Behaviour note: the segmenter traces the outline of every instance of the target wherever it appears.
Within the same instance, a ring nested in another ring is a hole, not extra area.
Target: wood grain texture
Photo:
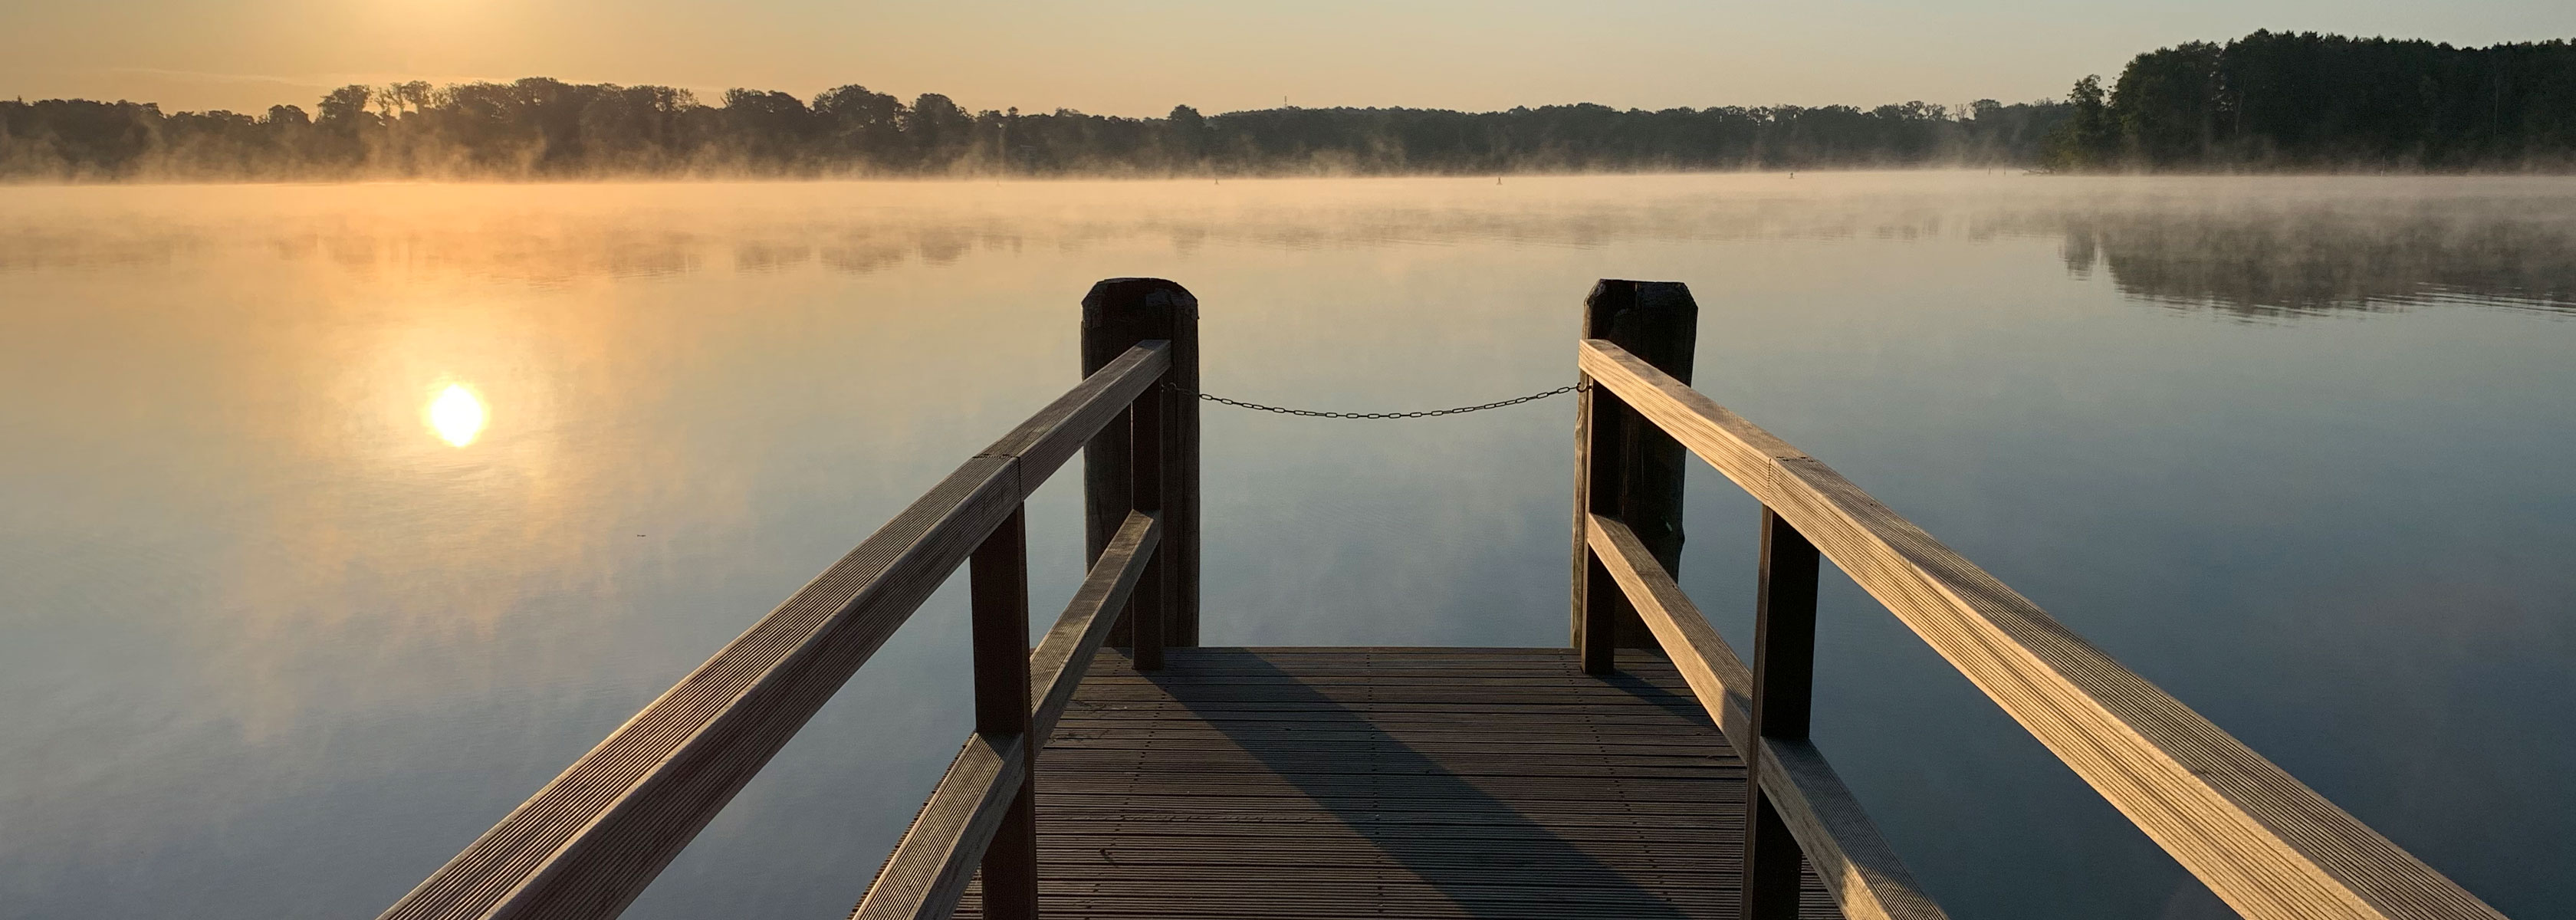
[[[852,915],[865,918],[938,917],[949,914],[979,858],[984,861],[983,877],[993,874],[992,854],[985,848],[1010,842],[1013,821],[1034,819],[1028,797],[1034,794],[1027,764],[1015,771],[993,763],[985,753],[1035,758],[1015,733],[980,730],[952,764]],[[1159,540],[1159,523],[1148,514],[1131,513],[1045,639],[1024,660],[1024,680],[1041,690],[1013,724],[1034,725],[1033,734],[1051,731],[1108,633],[1108,626],[1138,583]],[[1034,915],[1034,872],[1013,887],[1013,917]],[[1008,862],[1015,872],[1021,867],[1016,857]],[[997,917],[1005,912],[988,908]]]
[[[613,916],[622,910],[956,567],[1018,507],[1024,496],[1170,368],[1170,345],[1146,340],[1109,358],[1080,384],[969,461],[598,745],[382,914],[388,920],[468,920],[472,918],[592,918]]]
[[[935,920],[951,915],[976,871],[976,864],[1010,809],[1027,774],[1028,752],[1024,735],[991,736],[976,733],[968,741],[851,915],[854,920]]]
[[[1597,513],[1618,514],[1619,474],[1626,468],[1619,455],[1627,413],[1621,400],[1602,388],[1585,386],[1578,394],[1575,431],[1574,534],[1571,575],[1571,645],[1585,674],[1606,675],[1615,672],[1620,624],[1634,614],[1624,610],[1619,592],[1610,589],[1609,575],[1585,548],[1581,522]]]
[[[1822,879],[1845,915],[1860,920],[1943,920],[1947,916],[1921,889],[1857,801],[1809,742],[1763,739],[1760,781],[1818,877]],[[1749,692],[1754,676],[1630,529],[1617,520],[1595,515],[1587,520],[1587,543],[1626,592],[1678,673],[1739,754],[1747,746],[1738,739],[1752,739]]]
[[[1811,705],[1816,606],[1820,560],[1814,548],[1766,506],[1761,513],[1751,709],[1747,735],[1755,742],[1807,739]],[[1747,758],[1754,775],[1749,794],[1745,849],[1743,920],[1773,920],[1793,913],[1797,902],[1798,839],[1783,817],[1778,795],[1764,793],[1761,779],[1766,767],[1760,758]],[[993,912],[999,915],[1003,887],[996,888]]]
[[[1171,361],[1170,342],[1153,339],[1136,344],[1088,374],[1081,383],[1045,407],[976,456],[1019,458],[1026,490],[1033,492],[1091,439],[1110,427],[1136,398],[1168,371]]]
[[[1732,917],[1744,770],[1677,673],[1650,651],[1632,654],[1622,674],[1584,676],[1566,649],[1339,650],[1171,648],[1159,672],[1137,673],[1119,651],[1106,648],[1038,760],[1041,908],[1048,918],[1520,918],[1562,920]],[[1821,881],[1808,878],[1802,917],[1840,917]],[[1442,700],[1464,714],[1425,721],[1404,712],[1413,700]],[[1576,689],[1590,700],[1570,712],[1521,701]],[[1417,675],[1446,669],[1478,681],[1453,685]],[[971,889],[957,916],[980,916]]]
[[[1027,731],[1031,702],[1028,631],[1028,565],[1024,509],[1015,509],[974,552],[969,561],[970,619],[977,731],[990,734],[1015,734]]]
[[[1140,395],[1128,410],[1130,430],[1131,499],[1134,512],[1160,517],[1167,498],[1164,471],[1172,446],[1166,438],[1166,422],[1179,395],[1166,388],[1153,388]],[[1178,571],[1163,552],[1148,555],[1144,574],[1126,609],[1129,647],[1137,668],[1144,670],[1159,669],[1175,592],[1173,575]]]
[[[969,461],[600,743],[384,913],[388,920],[466,920],[473,918],[599,918],[618,914],[958,565],[1019,506],[1023,494],[1011,458],[978,458]]]
[[[1111,278],[1096,283],[1082,300],[1081,339],[1082,372],[1087,376],[1139,342],[1158,340],[1169,342],[1170,365],[1163,379],[1190,392],[1199,390],[1198,301],[1186,288],[1169,280],[1150,278]],[[1164,525],[1165,560],[1170,566],[1173,597],[1164,626],[1167,646],[1189,646],[1198,644],[1200,548],[1200,413],[1197,399],[1176,399],[1170,404],[1163,431],[1171,451],[1166,458],[1166,503],[1158,514]],[[1096,558],[1133,506],[1129,494],[1128,446],[1123,432],[1102,432],[1084,447],[1087,558]],[[1129,644],[1121,624],[1113,627],[1112,643]]]
[[[969,558],[972,657],[977,734],[988,738],[1029,735],[1031,710],[1029,628],[1025,507],[1015,510]],[[1024,763],[1019,786],[991,840],[980,853],[986,912],[998,920],[1036,920],[1036,840],[1028,768]],[[1022,744],[1019,756],[1032,762],[1036,751]]]
[[[1159,521],[1150,516],[1131,512],[1091,569],[1062,614],[1030,656],[1031,685],[1036,688],[1032,716],[1033,732],[1042,736],[1052,731],[1102,646],[1111,625],[1141,579],[1148,560],[1152,557],[1162,537]]]
[[[1789,522],[2137,826],[2243,916],[2260,920],[2499,918],[2501,914],[2069,630],[2035,605],[1883,505],[1828,467],[1606,341],[1586,340],[1578,348],[1582,369]]]
[[[1576,476],[1572,536],[1573,644],[1592,673],[1608,673],[1618,647],[1653,647],[1653,642],[1634,612],[1625,608],[1614,595],[1601,610],[1586,603],[1590,589],[1608,587],[1600,572],[1589,570],[1582,529],[1586,514],[1609,514],[1630,522],[1668,571],[1678,571],[1683,533],[1684,450],[1674,439],[1652,426],[1636,422],[1617,397],[1587,388],[1579,397],[1576,428]],[[1698,307],[1684,283],[1603,279],[1589,292],[1584,305],[1583,336],[1612,341],[1678,380],[1690,379],[1696,344]]]

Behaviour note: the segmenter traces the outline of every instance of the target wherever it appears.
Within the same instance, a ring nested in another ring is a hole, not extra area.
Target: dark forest
[[[968,111],[941,94],[924,94],[908,102],[854,85],[825,90],[807,101],[785,92],[734,89],[710,106],[683,89],[525,79],[506,84],[348,86],[323,97],[313,112],[284,104],[258,116],[223,111],[165,114],[151,104],[65,100],[0,104],[0,175],[82,179],[150,178],[184,180],[385,176],[541,178],[683,175],[795,176],[1465,174],[1540,171],[1626,171],[2029,162],[2066,107],[2058,102],[2004,105],[1982,100],[1961,113],[1919,102],[1860,109],[1845,106],[1629,110],[1582,104],[1482,113],[1422,109],[1284,108],[1205,115],[1182,105],[1163,118],[1110,117],[1075,112]]]
[[[2078,81],[2068,99],[2072,116],[2056,129],[2044,152],[2046,164],[2061,169],[2243,170],[2260,169],[2568,170],[2576,167],[2576,46],[2562,40],[2465,49],[2430,42],[2259,31],[2225,44],[2196,42],[2137,55],[2107,89],[2096,76]]]
[[[968,109],[937,93],[906,100],[849,84],[803,99],[786,92],[732,88],[710,104],[685,89],[524,79],[509,83],[352,85],[327,93],[312,109],[280,104],[259,115],[220,111],[164,113],[153,103],[58,100],[0,102],[0,177],[45,181],[740,176],[1369,175],[2026,165],[2060,170],[2211,169],[2565,169],[2576,162],[2576,46],[2560,41],[2464,49],[2427,42],[2259,32],[2225,44],[2193,43],[2137,55],[2111,86],[2087,76],[2065,100],[2006,103],[1681,108],[1649,111],[1580,103],[1479,113],[1407,108],[1280,108],[1205,115],[1184,105],[1160,119]]]

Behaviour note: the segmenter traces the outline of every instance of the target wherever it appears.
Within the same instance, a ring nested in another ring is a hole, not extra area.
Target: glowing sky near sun
[[[2223,39],[2261,28],[2407,36],[2470,44],[2576,36],[2576,5],[2558,0],[2479,0],[2434,4],[2403,0],[2209,0],[2119,5],[2059,0],[1827,0],[1800,4],[1650,0],[1552,2],[1453,0],[1182,3],[1175,0],[864,2],[809,0],[442,0],[428,4],[375,0],[91,0],[79,3],[0,3],[0,96],[125,98],[163,102],[165,110],[311,105],[322,90],[345,83],[551,76],[567,80],[675,84],[711,96],[730,86],[788,90],[802,97],[851,81],[903,96],[942,91],[970,108],[1072,108],[1106,114],[1159,115],[1178,102],[1214,111],[1279,105],[1396,105],[1486,109],[1575,101],[1653,108],[1684,105],[2011,101],[2058,95],[2085,72],[2114,73],[2132,53],[2191,39]]]

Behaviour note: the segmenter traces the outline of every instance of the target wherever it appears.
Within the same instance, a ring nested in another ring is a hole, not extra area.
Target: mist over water
[[[1115,182],[656,183],[543,186],[424,184],[10,189],[15,213],[0,216],[0,270],[166,265],[250,247],[291,263],[322,260],[364,277],[423,267],[530,283],[813,268],[857,276],[910,266],[942,266],[979,251],[1162,238],[1184,256],[1207,244],[1289,247],[1492,243],[1595,247],[1637,241],[1837,240],[2062,236],[2066,269],[2079,278],[2104,269],[2123,294],[2253,315],[2394,309],[2449,300],[2545,310],[2576,309],[2576,224],[2566,179],[2404,177],[2083,179],[1972,172],[1788,175],[1617,176],[1485,179]]]
[[[2576,438],[2576,180],[2544,178],[2065,178],[1993,173],[1788,174],[1282,181],[0,187],[0,674],[0,916],[339,917],[374,913],[965,457],[1075,380],[1076,300],[1099,277],[1163,275],[1200,295],[1208,392],[1323,409],[1416,409],[1482,402],[1569,383],[1580,299],[1596,277],[1685,280],[1702,303],[1697,386],[1833,466],[2356,815],[2515,917],[2576,913],[2576,894],[2542,870],[2575,862],[2576,692],[2576,487],[2562,473]],[[1205,409],[1206,639],[1210,644],[1563,644],[1572,404],[1563,400],[1413,423],[1333,422]],[[2225,917],[2210,897],[1865,595],[1829,574],[1819,652],[1817,739],[1933,894],[1957,917]],[[962,588],[930,602],[644,897],[629,917],[828,916],[854,902],[970,726]],[[1739,647],[1749,640],[1755,505],[1704,467],[1691,480],[1683,584]],[[1078,477],[1058,477],[1031,505],[1034,611],[1050,620],[1080,575]]]

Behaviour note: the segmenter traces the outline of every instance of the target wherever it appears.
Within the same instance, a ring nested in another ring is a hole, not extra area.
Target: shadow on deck
[[[1669,664],[1638,653],[1607,679],[1583,675],[1567,649],[1170,649],[1164,671],[1139,674],[1115,650],[1104,650],[1041,754],[1037,797],[1042,915],[1051,917],[1731,918],[1737,915],[1744,772],[1740,761]],[[1802,917],[1840,917],[1810,871],[1802,899]],[[972,891],[957,916],[981,916]]]

